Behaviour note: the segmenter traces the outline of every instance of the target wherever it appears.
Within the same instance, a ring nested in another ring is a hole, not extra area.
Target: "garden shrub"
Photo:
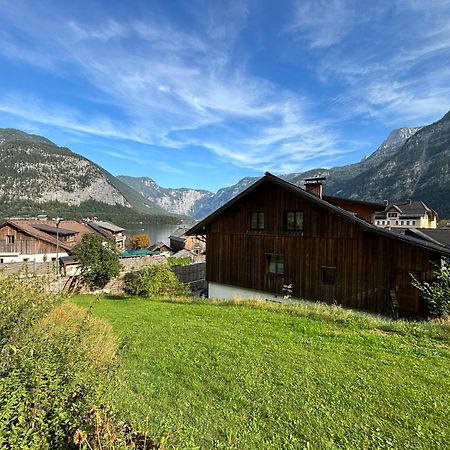
[[[106,380],[116,351],[116,343],[109,324],[92,316],[88,311],[69,303],[62,303],[63,298],[45,291],[41,282],[36,279],[11,277],[0,277],[0,331],[1,335],[0,360],[0,448],[32,449],[98,448],[96,444],[88,445],[86,440],[82,447],[74,443],[74,433],[81,430],[89,438],[95,429],[89,414],[93,407],[101,403],[103,395],[102,386],[107,386]]]
[[[191,259],[189,256],[185,257],[177,257],[171,256],[166,259],[167,263],[170,267],[177,266],[185,266],[190,264],[191,263]]]
[[[167,263],[155,264],[144,268],[137,272],[133,272],[126,275],[124,279],[124,291],[129,294],[148,297],[155,296],[167,297],[176,296],[183,296],[188,295],[189,291],[188,286],[180,282]]]
[[[436,317],[450,316],[450,266],[444,266],[435,272],[436,277],[431,283],[427,282],[420,282],[412,273],[411,276],[413,285],[419,290],[422,297],[425,302],[426,307],[429,314]]]

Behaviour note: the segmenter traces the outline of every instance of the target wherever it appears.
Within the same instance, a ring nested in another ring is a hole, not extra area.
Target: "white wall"
[[[23,262],[27,260],[30,262],[45,262],[44,254],[28,254],[6,253],[0,253],[0,260],[3,260],[3,263]],[[56,259],[56,253],[47,253],[46,261],[52,261],[53,258]],[[58,257],[68,256],[69,255],[65,252],[58,253]]]
[[[254,299],[259,299],[263,300],[267,299],[281,302],[284,301],[283,295],[280,295],[233,286],[210,282],[208,284],[208,298],[227,299],[241,298]]]

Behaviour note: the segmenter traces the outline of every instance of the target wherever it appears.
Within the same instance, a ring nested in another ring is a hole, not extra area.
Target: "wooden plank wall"
[[[424,280],[432,277],[434,267],[429,262],[432,256],[429,251],[395,239],[364,231],[360,226],[337,214],[298,196],[280,186],[267,183],[232,207],[209,225],[207,236],[207,280],[219,283],[281,294],[283,284],[292,284],[294,297],[338,303],[350,307],[385,313],[390,311],[389,289],[395,288],[396,281],[404,286],[396,286],[401,310],[411,313],[421,313],[417,295],[411,298],[411,291],[407,291],[404,273],[415,272]],[[284,215],[284,211],[304,211],[304,232],[284,231]],[[284,275],[268,274],[267,257],[270,253],[284,255]],[[250,230],[250,211],[263,211],[265,215],[265,230]],[[334,284],[325,284],[322,279],[322,266],[336,267],[336,279]]]
[[[24,254],[39,254],[52,253],[56,252],[56,245],[51,244],[24,233],[8,225],[6,225],[0,228],[0,251],[7,252],[18,252]],[[7,244],[7,238],[8,234],[14,236],[14,244]]]

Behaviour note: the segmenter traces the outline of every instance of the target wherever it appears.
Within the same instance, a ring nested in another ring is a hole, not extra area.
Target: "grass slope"
[[[121,343],[121,357],[117,375],[118,381],[111,391],[111,399],[123,417],[162,440],[166,448],[289,449],[409,449],[450,448],[450,346],[449,327],[416,323],[387,322],[328,307],[301,308],[202,303],[177,303],[135,298],[103,299],[93,304],[94,314],[109,321]],[[76,298],[77,303],[87,306],[95,297],[84,296]]]

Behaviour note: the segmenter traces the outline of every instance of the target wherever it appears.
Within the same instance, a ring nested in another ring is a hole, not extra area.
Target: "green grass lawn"
[[[222,448],[231,449],[450,449],[450,327],[420,323],[388,322],[329,307],[287,307],[221,304],[203,302],[181,303],[134,298],[104,299],[93,303],[93,313],[111,322],[121,344],[116,384],[111,387],[110,400],[123,418],[161,440],[167,448],[194,449]],[[91,295],[74,298],[78,304],[88,305],[95,299]]]

